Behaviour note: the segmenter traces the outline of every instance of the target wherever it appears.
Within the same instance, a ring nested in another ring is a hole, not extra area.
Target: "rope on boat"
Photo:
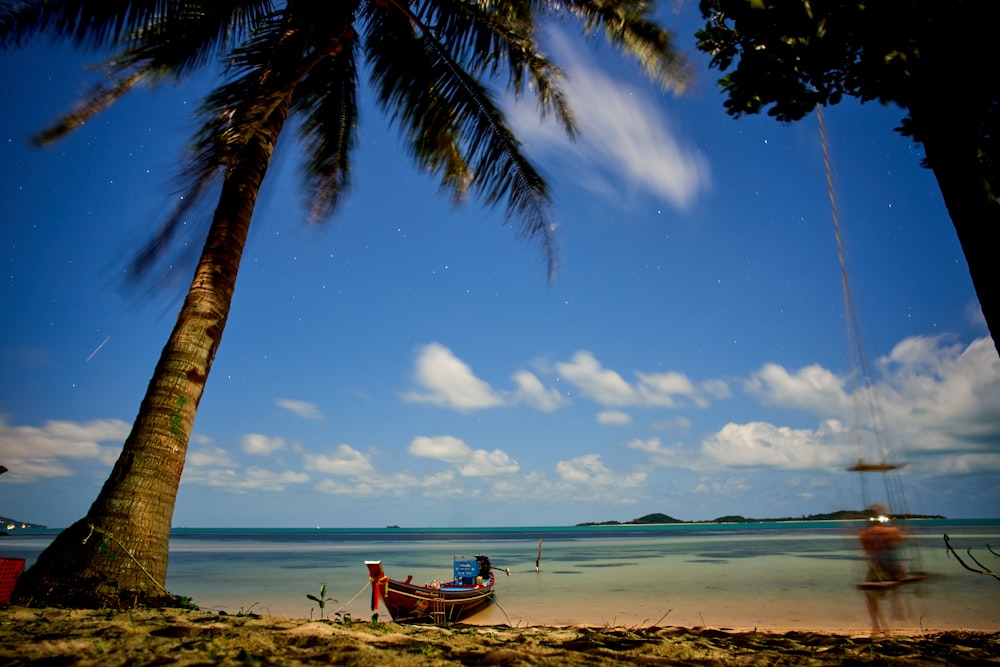
[[[368,589],[370,584],[365,584],[359,591],[358,593],[354,595],[351,599],[339,608],[331,613],[335,615],[342,611]]]
[[[102,529],[96,527],[92,524],[87,524],[91,532],[82,540],[82,544],[86,544],[95,531],[104,535],[120,547],[135,563],[144,574],[166,595],[170,595],[168,591],[149,573],[139,560],[135,558],[131,551],[124,546],[113,534]]]

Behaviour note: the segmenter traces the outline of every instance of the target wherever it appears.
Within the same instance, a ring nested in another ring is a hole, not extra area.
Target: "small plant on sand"
[[[177,608],[196,611],[200,610],[199,606],[195,604],[190,596],[172,595],[170,597],[170,606]]]
[[[425,657],[432,657],[440,653],[440,649],[433,645],[422,643],[418,645],[418,649],[420,654]]]
[[[320,611],[320,618],[323,619],[325,615],[325,607],[327,601],[337,601],[331,597],[327,597],[327,587],[325,583],[321,587],[318,597],[311,594],[306,595],[307,598],[317,603]]]
[[[388,623],[380,622],[378,619],[378,612],[372,614],[369,627],[371,629],[378,633],[387,634],[393,630]]]
[[[237,617],[260,618],[260,615],[251,610],[260,602],[256,602],[251,605],[245,609],[242,606],[240,609],[235,615]]]

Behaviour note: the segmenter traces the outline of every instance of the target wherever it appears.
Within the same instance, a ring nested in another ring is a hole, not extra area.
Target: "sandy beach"
[[[361,666],[460,665],[773,665],[830,665],[866,663],[897,665],[1000,664],[1000,633],[951,632],[871,638],[866,635],[800,631],[784,633],[673,627],[573,627],[452,625],[448,627],[357,621],[302,619],[175,609],[116,611],[13,607],[0,610],[0,665],[287,665],[332,664]]]

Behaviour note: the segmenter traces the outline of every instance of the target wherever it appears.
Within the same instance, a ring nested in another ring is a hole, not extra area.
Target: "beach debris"
[[[968,556],[980,569],[974,568],[966,564],[956,552],[950,543],[948,534],[944,534],[943,537],[949,554],[955,557],[962,567],[970,571],[1000,580],[1000,574],[991,570],[978,561],[972,553],[971,547],[966,550]],[[996,557],[1000,557],[1000,554],[993,550],[991,546],[987,543],[986,547],[988,551]]]

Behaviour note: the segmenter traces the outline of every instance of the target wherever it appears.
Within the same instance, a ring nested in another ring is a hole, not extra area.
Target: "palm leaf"
[[[321,59],[296,88],[295,110],[303,117],[299,134],[306,155],[304,191],[306,195],[309,219],[315,222],[325,221],[333,214],[342,196],[348,188],[350,178],[350,156],[356,145],[358,124],[357,89],[357,73],[353,41],[348,41],[336,55]]]
[[[518,236],[539,237],[548,260],[550,277],[555,273],[555,247],[546,213],[549,199],[545,182],[523,154],[520,145],[490,94],[477,78],[465,71],[429,31],[419,32],[410,18],[400,13],[385,12],[375,16],[366,46],[379,103],[402,128],[416,162],[439,176],[442,189],[451,191],[453,198],[461,198],[469,188],[477,191],[488,205],[494,206],[505,199],[507,220],[518,219]]]
[[[666,89],[683,90],[690,78],[691,74],[681,55],[674,47],[671,34],[649,19],[652,3],[644,0],[555,0],[546,0],[542,3],[548,6],[551,12],[560,12],[564,6],[573,15],[580,17],[584,22],[587,31],[602,30],[611,43],[636,58],[648,76]]]
[[[487,5],[456,0],[439,0],[423,3],[427,8],[420,18],[422,30],[431,33],[464,69],[474,75],[488,73],[493,76],[506,76],[508,80],[507,88],[517,99],[523,91],[525,75],[530,75],[534,93],[538,100],[540,112],[543,118],[552,112],[571,138],[576,135],[577,128],[565,94],[560,86],[562,72],[543,56],[535,37],[537,31],[529,2],[515,2]]]
[[[250,31],[262,15],[273,12],[275,3],[269,0],[216,0],[205,2],[177,0],[23,0],[16,2],[6,2],[0,9],[0,45],[20,42],[41,33],[71,41],[80,46],[94,49],[127,47],[138,35],[157,30],[161,38],[176,39],[193,36],[173,30],[181,22],[194,32],[211,31],[214,24],[216,36]],[[221,39],[215,42],[218,47],[231,42]]]

